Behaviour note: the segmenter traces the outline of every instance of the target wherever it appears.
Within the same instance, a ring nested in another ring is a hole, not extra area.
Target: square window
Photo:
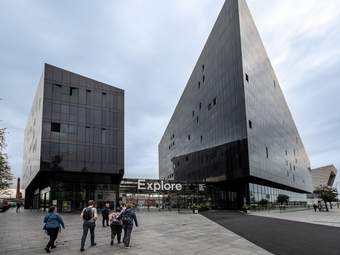
[[[54,132],[60,132],[60,123],[52,122],[51,125],[51,131]]]
[[[71,96],[78,96],[78,88],[74,87],[70,87],[69,94]]]

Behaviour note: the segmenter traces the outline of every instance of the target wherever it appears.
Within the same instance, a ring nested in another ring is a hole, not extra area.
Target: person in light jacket
[[[45,246],[45,251],[50,254],[50,249],[52,249],[56,248],[55,241],[56,240],[61,227],[65,229],[64,223],[62,217],[55,211],[57,211],[55,206],[51,206],[49,209],[48,213],[45,217],[43,222],[45,223],[44,228],[44,229],[50,237],[50,239],[46,247]]]

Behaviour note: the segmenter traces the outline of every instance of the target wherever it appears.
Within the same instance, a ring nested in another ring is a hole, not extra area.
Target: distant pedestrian
[[[109,212],[110,214],[109,202],[108,204],[107,202],[102,210],[102,226],[105,227],[105,222],[107,227],[108,225],[109,227]]]
[[[133,227],[133,223],[135,223],[136,227],[138,227],[138,224],[136,215],[133,209],[132,208],[131,204],[128,204],[127,207],[122,213],[119,218],[121,218],[123,223],[123,227],[124,233],[123,241],[125,248],[129,248],[130,247],[130,243],[131,235]]]
[[[318,207],[314,202],[313,207],[315,212],[317,212]]]
[[[118,207],[115,212],[114,212],[109,215],[111,231],[111,243],[110,241],[111,246],[112,246],[114,242],[115,236],[117,236],[117,243],[120,244],[121,242],[122,225],[122,221],[120,218],[121,211]]]
[[[318,201],[318,209],[320,213],[322,210],[322,208],[321,201]]]
[[[52,206],[49,209],[48,214],[45,216],[44,221],[45,224],[43,229],[46,230],[47,234],[50,236],[50,240],[45,248],[46,253],[50,253],[50,249],[52,249],[56,248],[55,241],[56,240],[61,227],[65,229],[64,223],[62,218],[58,213],[57,215],[57,211],[56,207]]]
[[[91,246],[95,246],[96,245],[95,240],[95,223],[97,219],[97,210],[95,207],[95,203],[93,200],[89,200],[88,203],[88,207],[84,208],[80,216],[83,220],[83,233],[81,241],[81,245],[80,252],[84,251],[84,247],[86,239],[88,232],[88,230],[90,230],[91,240]]]
[[[21,206],[21,202],[19,201],[17,201],[16,206],[16,213],[19,213],[20,211]]]

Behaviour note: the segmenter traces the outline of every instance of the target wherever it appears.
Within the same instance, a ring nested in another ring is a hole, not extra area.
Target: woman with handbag
[[[122,222],[119,218],[121,210],[118,207],[115,212],[111,213],[109,216],[111,232],[111,246],[113,245],[116,234],[117,236],[117,242],[118,244],[121,243],[122,224]]]
[[[50,253],[50,248],[52,249],[56,248],[55,244],[54,243],[57,238],[59,232],[61,227],[65,229],[64,223],[62,218],[56,211],[56,207],[52,206],[49,209],[48,213],[45,217],[44,220],[45,226],[44,224],[44,229],[50,237],[50,239],[46,247],[45,248],[46,253]]]

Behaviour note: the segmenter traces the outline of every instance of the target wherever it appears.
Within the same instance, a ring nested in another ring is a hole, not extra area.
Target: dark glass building
[[[220,13],[174,112],[159,144],[159,174],[160,178],[178,181],[210,183],[216,187],[213,196],[216,202],[216,207],[229,208],[239,208],[246,204],[256,206],[264,201],[275,205],[278,194],[288,194],[291,204],[306,204],[306,194],[312,191],[309,160],[277,79],[245,0],[227,0]]]
[[[43,73],[39,83],[25,131],[23,175],[23,184],[25,188],[25,207],[30,208],[37,208],[46,207],[52,204],[57,205],[59,209],[65,211],[82,208],[88,199],[95,199],[99,205],[105,201],[117,202],[118,196],[118,186],[124,174],[124,91],[120,89],[50,65],[45,64]]]

